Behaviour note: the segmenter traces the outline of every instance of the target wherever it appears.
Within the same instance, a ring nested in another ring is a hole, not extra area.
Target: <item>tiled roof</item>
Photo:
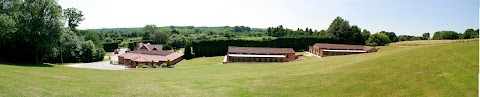
[[[291,53],[295,53],[295,51],[291,48],[275,48],[259,47],[241,47],[229,46],[228,49],[228,53],[239,53],[256,54],[282,54]]]
[[[148,50],[153,50],[155,48],[160,51],[163,49],[163,45],[161,44],[156,44],[144,43],[146,44],[142,43],[139,43],[137,46],[137,50],[143,47],[143,46]]]
[[[376,49],[374,47],[362,45],[356,45],[340,44],[335,44],[321,43],[317,43],[313,45],[314,48],[329,49],[344,50],[363,50],[367,51],[372,49]]]
[[[149,50],[154,50],[152,49],[156,48],[156,50],[162,50],[163,46],[164,45],[158,44],[154,45],[143,45]]]
[[[133,51],[120,55],[119,56],[119,57],[123,57],[125,59],[129,59],[138,62],[149,62],[153,61],[155,62],[171,60],[172,61],[183,56],[185,54],[178,52],[174,52],[158,51],[154,51],[140,50],[136,50],[138,51]]]

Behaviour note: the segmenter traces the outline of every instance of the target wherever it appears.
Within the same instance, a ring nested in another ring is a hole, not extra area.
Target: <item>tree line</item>
[[[329,38],[333,38],[341,40],[345,40],[343,42],[347,44],[362,45],[381,46],[386,45],[393,42],[403,41],[426,40],[430,40],[430,33],[423,33],[422,36],[402,35],[397,36],[394,32],[382,31],[375,33],[371,34],[371,32],[366,29],[362,29],[355,25],[350,25],[348,21],[340,17],[338,17],[333,20],[328,29],[324,30],[317,31],[310,28],[306,28],[305,30],[298,28],[294,30],[286,28],[281,25],[276,27],[267,27],[267,35],[269,36],[287,38],[322,38],[320,39]],[[432,39],[463,39],[478,38],[478,29],[476,30],[471,29],[467,29],[463,34],[452,31],[441,31],[435,32]]]
[[[84,19],[81,11],[74,8],[62,9],[55,0],[0,0],[0,51],[4,51],[0,55],[0,62],[27,63],[59,62],[63,61],[68,62],[80,62],[78,61],[89,62],[103,60],[104,51],[101,47],[102,43],[98,36],[94,33],[79,31],[76,28]],[[66,22],[68,27],[63,27]]]

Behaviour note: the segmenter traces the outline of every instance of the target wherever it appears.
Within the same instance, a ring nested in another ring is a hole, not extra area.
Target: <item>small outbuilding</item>
[[[295,52],[292,48],[277,48],[257,47],[240,47],[230,46],[229,45],[227,54],[224,59],[224,63],[237,62],[288,62],[296,59]]]
[[[309,52],[316,55],[323,57],[328,56],[344,55],[355,54],[368,53],[372,52],[376,52],[380,49],[374,47],[363,45],[356,45],[338,44],[319,43],[314,44],[314,45],[309,47]]]

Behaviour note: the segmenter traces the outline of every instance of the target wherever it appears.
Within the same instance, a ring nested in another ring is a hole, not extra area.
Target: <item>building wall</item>
[[[274,60],[278,60],[278,62],[287,62],[292,61],[296,59],[295,53],[292,53],[288,54],[282,54],[286,56],[286,58],[263,58],[247,57],[232,57],[227,55],[227,63],[230,62],[277,62]]]
[[[292,53],[288,54],[283,54],[288,57],[284,58],[286,60],[284,62],[292,61],[295,60],[295,53]]]
[[[180,57],[172,61],[172,65],[173,63],[174,65],[178,63],[183,60],[183,56],[181,57]]]
[[[124,60],[125,62],[124,58],[125,57],[118,56],[118,63],[120,64],[124,64],[125,63]]]
[[[309,50],[309,52],[318,56],[319,56],[323,57],[324,55],[323,49],[317,49],[313,47],[310,47]]]

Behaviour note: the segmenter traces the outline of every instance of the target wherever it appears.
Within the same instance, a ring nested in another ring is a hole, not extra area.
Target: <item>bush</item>
[[[173,65],[169,59],[166,61],[166,67],[171,68],[173,68]]]
[[[155,62],[152,60],[151,62],[151,66],[152,68],[156,68]]]
[[[193,57],[192,52],[191,54],[192,50],[191,52],[191,46],[186,46],[184,52],[185,56],[184,54],[186,60],[187,59],[192,59]]]
[[[382,33],[374,33],[376,34],[372,34],[366,42],[367,45],[372,46],[383,46],[391,42],[389,38],[386,34]]]
[[[119,43],[115,43],[117,42],[113,43],[104,43],[103,46],[104,50],[108,52],[112,52],[116,49],[119,48]]]

